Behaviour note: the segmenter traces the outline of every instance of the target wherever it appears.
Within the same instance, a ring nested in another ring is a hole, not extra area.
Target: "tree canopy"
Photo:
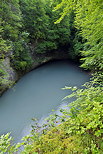
[[[102,70],[103,68],[103,30],[103,9],[102,11],[103,5],[103,1],[101,0],[75,0],[77,1],[71,0],[62,0],[62,2],[58,5],[55,8],[55,10],[62,8],[63,10],[61,17],[56,21],[56,23],[60,22],[64,17],[66,15],[72,10],[74,11],[75,15],[75,26],[79,31],[80,35],[85,39],[85,42],[83,50],[81,52],[83,56],[85,56],[86,57],[81,60],[84,60],[83,67],[93,69],[93,68],[96,69]]]

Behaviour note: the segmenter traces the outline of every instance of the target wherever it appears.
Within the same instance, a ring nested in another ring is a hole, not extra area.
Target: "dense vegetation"
[[[31,58],[30,57],[30,53],[31,49],[33,54],[41,53],[40,54],[46,53],[50,51],[51,52],[54,50],[56,50],[61,47],[65,46],[69,43],[70,31],[70,22],[69,17],[65,17],[61,23],[62,24],[55,25],[54,22],[55,21],[59,18],[59,15],[60,11],[55,12],[57,13],[52,12],[53,7],[59,2],[55,2],[51,1],[51,3],[48,1],[45,2],[41,0],[38,1],[34,0],[28,1],[30,0],[26,0],[20,1],[22,0],[11,1],[7,1],[1,0],[0,5],[1,6],[0,13],[1,14],[0,21],[1,43],[1,47],[2,47],[0,51],[1,58],[5,57],[7,52],[10,52],[7,54],[12,54],[11,58],[12,62],[14,68],[18,70],[23,69],[23,70],[27,68],[32,62]]]
[[[2,89],[3,85],[7,83],[11,84],[11,81],[9,79],[9,75],[7,71],[5,71],[9,68],[6,68],[5,64],[8,59],[7,60],[8,56],[10,60],[10,66],[18,72],[20,73],[28,71],[36,60],[35,56],[36,57],[43,57],[52,55],[55,52],[60,50],[62,55],[67,48],[68,52],[70,47],[71,23],[71,18],[68,16],[63,19],[60,24],[54,24],[54,23],[60,16],[60,11],[54,12],[52,11],[53,9],[59,2],[58,0],[56,1],[31,0],[32,1],[26,0],[15,0],[7,1],[1,0],[0,3],[0,47],[1,45],[0,54],[0,88]],[[72,55],[74,54],[69,54]]]
[[[70,51],[69,55],[75,58],[81,55],[82,57],[82,65],[85,69],[89,69],[93,72],[93,76],[90,82],[85,84],[85,89],[78,89],[75,87],[64,87],[74,92],[66,98],[72,97],[76,97],[78,99],[71,103],[71,110],[61,110],[63,116],[53,115],[46,122],[41,129],[35,121],[31,135],[24,138],[24,143],[15,145],[11,145],[12,138],[9,138],[9,134],[1,136],[0,141],[0,152],[3,153],[7,152],[12,154],[14,151],[18,151],[18,146],[24,145],[24,150],[20,153],[29,154],[37,154],[35,153],[42,154],[73,154],[77,153],[92,154],[102,154],[103,148],[103,72],[102,74],[103,68],[103,25],[103,4],[102,0],[54,0],[37,0],[18,0],[4,1],[2,0],[1,3],[0,13],[2,16],[0,19],[1,23],[0,28],[1,35],[0,42],[1,47],[0,52],[0,60],[2,61],[8,53],[13,63],[13,67],[18,70],[21,69],[25,69],[31,65],[32,61],[30,55],[30,49],[32,48],[33,55],[41,54],[49,54],[55,50],[59,50],[64,48]],[[3,74],[3,70],[0,70],[0,73]]]

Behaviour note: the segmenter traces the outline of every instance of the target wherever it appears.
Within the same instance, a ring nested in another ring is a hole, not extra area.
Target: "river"
[[[51,113],[52,109],[56,110],[61,106],[66,103],[67,103],[66,100],[62,100],[64,97],[70,93],[70,91],[60,89],[66,86],[77,86],[79,87],[87,81],[89,81],[90,76],[84,71],[75,64],[66,60],[62,60],[60,61],[56,61],[50,62],[28,73],[21,78],[14,87],[10,89],[1,96],[0,101],[0,135],[5,134],[8,132],[11,132],[11,135],[15,138],[15,142],[18,142],[23,136],[27,135],[30,129],[32,121],[31,119],[35,117],[41,119]],[[69,102],[72,101],[70,98]]]

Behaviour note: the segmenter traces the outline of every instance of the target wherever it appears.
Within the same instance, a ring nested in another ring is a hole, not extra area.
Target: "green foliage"
[[[3,35],[4,31],[2,24],[2,19],[0,17],[0,59],[4,59],[4,58],[8,51],[10,51],[11,47],[8,45],[7,41],[3,39]]]
[[[76,59],[81,57],[81,55],[80,51],[84,48],[84,43],[87,41],[85,40],[84,40],[80,33],[80,32],[75,26],[75,22],[74,24],[75,20],[75,13],[72,11],[71,10],[70,17],[70,43],[69,54],[72,59]]]
[[[77,5],[77,7],[76,14],[77,12],[76,21],[76,25],[79,27],[81,27],[81,33],[84,38],[87,39],[87,44],[86,42],[87,49],[86,49],[83,51],[82,52],[83,55],[87,57],[82,60],[85,60],[85,64],[84,62],[83,67],[94,67],[95,70],[96,68],[102,70],[103,68],[103,62],[102,64],[103,58],[103,45],[102,47],[103,41],[102,37],[103,33],[103,26],[102,28],[103,20],[103,13],[102,6],[103,8],[103,3],[102,1],[98,1],[98,2],[95,0],[96,1],[91,1],[91,3],[88,1],[84,1],[84,4],[82,4],[82,8],[80,8],[80,4]]]
[[[19,0],[4,1],[2,0],[0,2],[0,13],[2,16],[0,19],[0,47],[0,64],[6,56],[10,56],[14,67],[18,70],[24,71],[28,69],[32,63],[32,60],[30,52],[30,47],[33,47],[33,53],[34,55],[38,54],[49,53],[54,50],[68,46],[71,51],[70,56],[75,58],[77,56],[81,53],[85,57],[81,59],[85,62],[81,66],[88,69],[88,68],[96,72],[94,76],[90,82],[85,84],[83,89],[77,89],[77,87],[65,87],[64,89],[72,90],[72,94],[66,97],[65,99],[69,99],[71,97],[76,97],[75,101],[70,104],[71,110],[66,109],[62,109],[59,111],[63,114],[59,116],[56,114],[50,116],[42,126],[39,126],[37,120],[32,128],[32,131],[30,135],[23,138],[24,142],[21,144],[12,144],[12,138],[9,133],[0,137],[0,150],[1,154],[7,153],[13,154],[11,153],[17,152],[20,146],[24,145],[24,150],[20,153],[25,154],[53,154],[51,153],[58,154],[76,154],[74,153],[82,154],[80,153],[89,154],[102,154],[103,146],[103,73],[101,73],[103,69],[103,46],[102,48],[103,40],[103,30],[102,26],[103,22],[103,13],[102,8],[103,4],[102,0],[75,0],[77,1],[69,0],[46,0],[48,1],[40,0]],[[0,82],[7,82],[5,76],[8,74],[0,67]],[[55,6],[56,12],[52,11]],[[13,55],[9,54],[12,50]]]
[[[59,16],[60,11],[59,11],[56,13],[52,11],[53,7],[60,1],[54,1],[52,0],[50,4],[50,1],[37,0],[39,1],[33,0],[31,1],[25,0],[21,1],[20,0],[20,5],[23,16],[23,30],[28,32],[29,35],[28,36],[29,41],[33,47],[35,53],[46,53],[46,52],[58,49],[60,46],[64,46],[69,42],[70,30],[70,26],[69,17],[66,17],[60,24],[56,25],[55,26],[54,21],[58,19],[60,15]]]
[[[35,43],[38,39],[42,39],[44,36],[45,30],[46,32],[47,21],[47,17],[45,13],[44,6],[44,2],[43,4],[42,0],[37,0],[39,1],[34,0],[28,1],[30,0],[22,0],[24,1],[20,1],[20,5],[23,16],[23,29],[29,33],[29,38],[31,42]]]
[[[30,49],[29,48],[26,41],[28,34],[27,33],[23,33],[21,37],[21,39],[14,43],[14,49],[15,53],[14,51],[14,56],[12,57],[13,65],[14,66],[16,70],[24,70],[25,71],[32,65],[33,61],[30,53],[29,52]]]
[[[61,50],[65,50],[69,48],[71,41],[72,43],[71,35],[72,25],[73,25],[71,12],[67,17],[66,17],[58,24],[54,24],[54,23],[60,16],[61,9],[56,12],[52,11],[55,6],[61,1],[59,0],[55,0],[57,1],[51,0],[52,1],[46,0],[48,1],[38,0],[39,1],[34,0],[28,1],[30,0],[25,0],[7,1],[3,1],[3,0],[0,2],[1,6],[0,13],[2,15],[0,21],[1,19],[1,23],[0,32],[2,33],[0,38],[1,42],[2,57],[5,57],[8,50],[12,62],[12,66],[17,70],[26,70],[30,67],[33,62],[31,56],[33,55],[34,56],[39,53],[40,54],[46,53],[48,55],[52,51]],[[74,52],[72,49],[72,53],[73,57],[78,54],[78,51]]]
[[[35,152],[43,154],[56,153],[64,154],[71,153],[69,154],[80,153],[84,153],[102,154],[103,144],[103,102],[102,104],[103,96],[103,90],[102,83],[100,83],[100,78],[102,77],[102,73],[98,79],[97,78],[97,77],[92,80],[88,83],[85,84],[85,89],[77,89],[76,87],[70,88],[72,87],[66,87],[63,89],[70,89],[74,92],[72,94],[66,97],[67,98],[74,97],[78,98],[71,104],[71,108],[68,112],[68,109],[61,110],[62,114],[61,116],[56,115],[56,114],[50,117],[46,124],[45,124],[41,127],[36,125],[38,124],[36,123],[31,137],[29,136],[28,138],[29,144],[26,145],[24,150],[29,149],[29,153],[31,153]]]
[[[14,0],[9,1],[5,1],[1,0],[0,3],[1,9],[0,7],[0,12],[2,19],[2,25],[4,30],[3,34],[3,38],[6,39],[14,41],[18,39],[18,35],[19,33],[18,28],[22,27],[21,26],[21,22],[20,24],[21,17],[19,7],[19,0],[14,1]]]
[[[12,59],[12,66],[16,68],[18,70],[23,69],[21,70],[25,70],[30,66],[32,62],[31,57],[28,50],[27,44],[28,40],[27,41],[28,34],[26,32],[22,32],[22,18],[20,9],[19,0],[13,1],[15,0],[9,1],[3,1],[1,0],[0,3],[1,8],[0,11],[1,16],[0,21],[1,21],[0,26],[0,34],[1,32],[0,43],[1,47],[0,52],[0,57],[4,58],[8,56]],[[24,63],[25,61],[25,65]]]
[[[8,133],[5,135],[0,136],[0,154],[4,154],[5,153],[10,154],[17,153],[15,152],[19,151],[19,147],[23,144],[22,143],[14,144],[12,144],[13,139],[14,138],[10,137],[10,133]]]
[[[103,9],[102,11],[103,4],[102,0],[96,1],[98,0],[90,0],[92,1],[86,0],[79,0],[75,1],[69,0],[62,0],[62,2],[58,5],[56,6],[55,10],[57,10],[61,8],[63,9],[63,12],[61,16],[57,21],[57,23],[61,21],[64,17],[64,16],[68,14],[71,10],[75,12],[75,25],[77,29],[79,29],[80,33],[79,31],[80,34],[86,42],[84,45],[84,47],[81,52],[83,56],[85,56],[86,57],[81,59],[84,61],[82,67],[87,68],[94,70],[102,70],[103,68],[103,45],[102,47],[103,41],[103,25],[102,27],[103,21]]]

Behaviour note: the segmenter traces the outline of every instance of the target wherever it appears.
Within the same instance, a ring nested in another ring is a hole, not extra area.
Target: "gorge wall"
[[[0,70],[1,69],[3,70],[3,74],[1,71],[0,74],[1,72],[0,79],[1,83],[0,88],[0,95],[2,95],[7,89],[12,87],[22,76],[28,72],[29,72],[34,69],[45,63],[46,63],[52,60],[56,60],[67,59],[69,58],[68,53],[69,52],[60,51],[56,50],[58,51],[54,51],[48,54],[41,54],[35,55],[29,52],[30,54],[30,56],[32,60],[32,65],[29,67],[27,68],[29,69],[21,70],[18,71],[12,67],[12,62],[10,56],[6,56],[2,61],[0,66]]]

